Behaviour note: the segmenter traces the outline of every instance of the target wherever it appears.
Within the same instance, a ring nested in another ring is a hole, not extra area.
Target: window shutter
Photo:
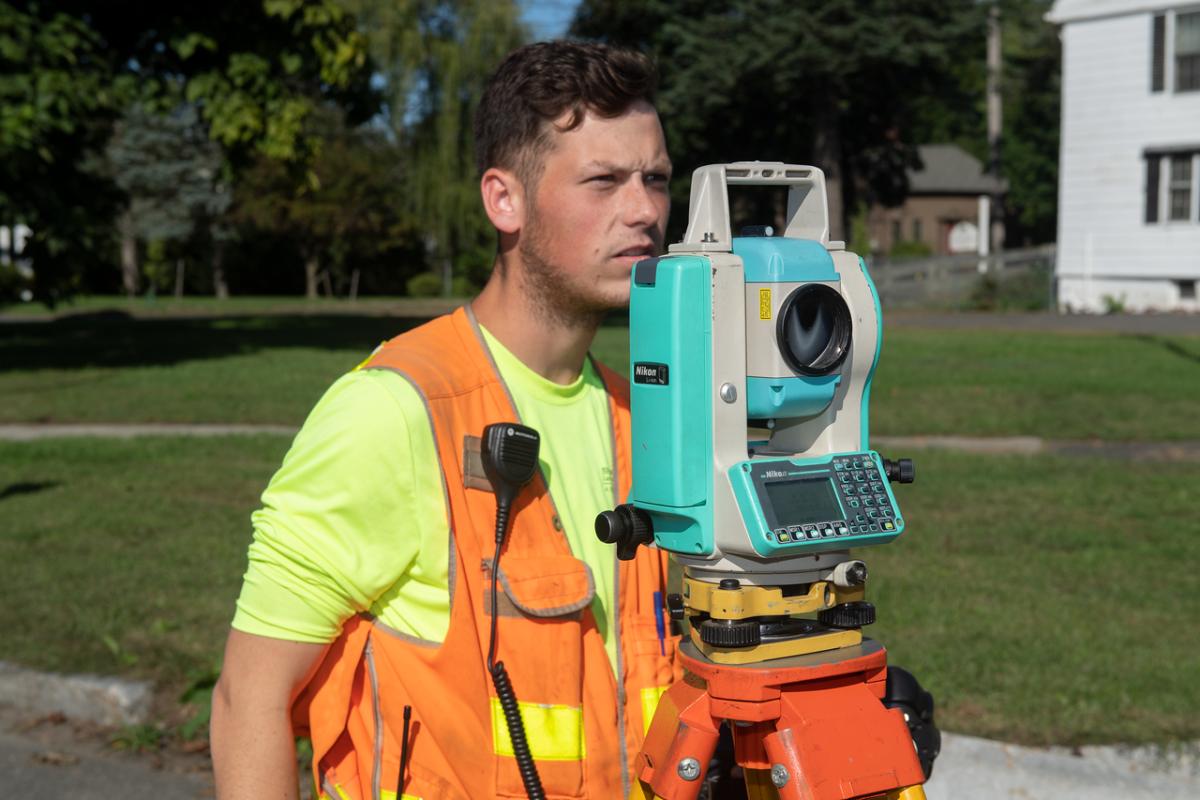
[[[1165,15],[1160,14],[1153,17],[1152,50],[1152,92],[1163,92],[1165,81]]]
[[[1152,224],[1158,222],[1159,187],[1162,155],[1146,155],[1146,189],[1145,212],[1145,222]]]

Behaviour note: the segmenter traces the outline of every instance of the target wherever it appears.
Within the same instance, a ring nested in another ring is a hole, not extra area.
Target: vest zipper
[[[375,737],[371,797],[377,800],[382,800],[381,785],[381,780],[384,730],[376,667],[373,656],[372,639],[368,637],[364,652],[368,670],[368,675],[370,684],[375,727]]]

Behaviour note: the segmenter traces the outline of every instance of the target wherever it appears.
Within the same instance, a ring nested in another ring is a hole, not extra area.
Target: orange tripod
[[[716,664],[701,654],[691,642],[681,643],[680,654],[687,674],[662,696],[643,748],[634,761],[635,797],[686,800],[697,797],[718,741],[721,722],[731,724],[737,763],[743,767],[749,800],[867,800],[924,800],[924,775],[901,711],[883,706],[887,670],[885,649],[878,643],[868,639],[852,647],[743,665]]]

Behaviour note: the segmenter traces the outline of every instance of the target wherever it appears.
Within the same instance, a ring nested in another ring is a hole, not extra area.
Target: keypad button
[[[844,483],[851,481],[851,474],[843,472],[838,475],[839,480]]]
[[[785,531],[777,532],[777,538],[780,543],[787,543],[791,541],[791,537],[789,533]]]
[[[837,535],[842,536],[849,534],[849,528],[844,522],[836,526],[836,531]]]
[[[856,514],[855,518],[857,522],[861,523],[865,522],[866,518],[867,517],[863,514]]]
[[[883,488],[882,483],[876,481],[871,484],[872,491],[877,492],[883,492]]]
[[[780,527],[782,528],[776,528],[774,532],[776,537],[781,541],[787,541],[786,537],[787,537],[788,532],[786,528]]]
[[[864,506],[871,507],[875,506],[875,501],[873,497],[869,495],[862,497],[862,502]]]
[[[889,520],[885,520],[881,523],[883,531],[891,531],[895,530],[895,526],[893,522]]]
[[[866,510],[866,516],[870,519],[874,519],[878,518],[879,514],[878,510],[874,508],[870,508]]]
[[[881,527],[877,524],[870,524],[869,528],[871,532],[879,532]]]
[[[859,508],[861,505],[860,501],[856,499],[849,499],[849,506],[852,508]]]
[[[857,471],[853,473],[853,477],[855,482],[864,482],[866,479],[865,474],[861,471]]]
[[[835,460],[833,465],[836,471],[841,471],[845,469],[845,463],[840,460]]]
[[[884,494],[876,494],[875,497],[876,504],[880,506],[884,506],[889,505],[889,501],[888,497]]]

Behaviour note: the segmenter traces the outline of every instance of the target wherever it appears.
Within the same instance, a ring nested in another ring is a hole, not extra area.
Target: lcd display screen
[[[842,519],[843,515],[837,499],[833,483],[827,476],[816,478],[767,482],[764,486],[776,520],[776,526],[801,525]]]

